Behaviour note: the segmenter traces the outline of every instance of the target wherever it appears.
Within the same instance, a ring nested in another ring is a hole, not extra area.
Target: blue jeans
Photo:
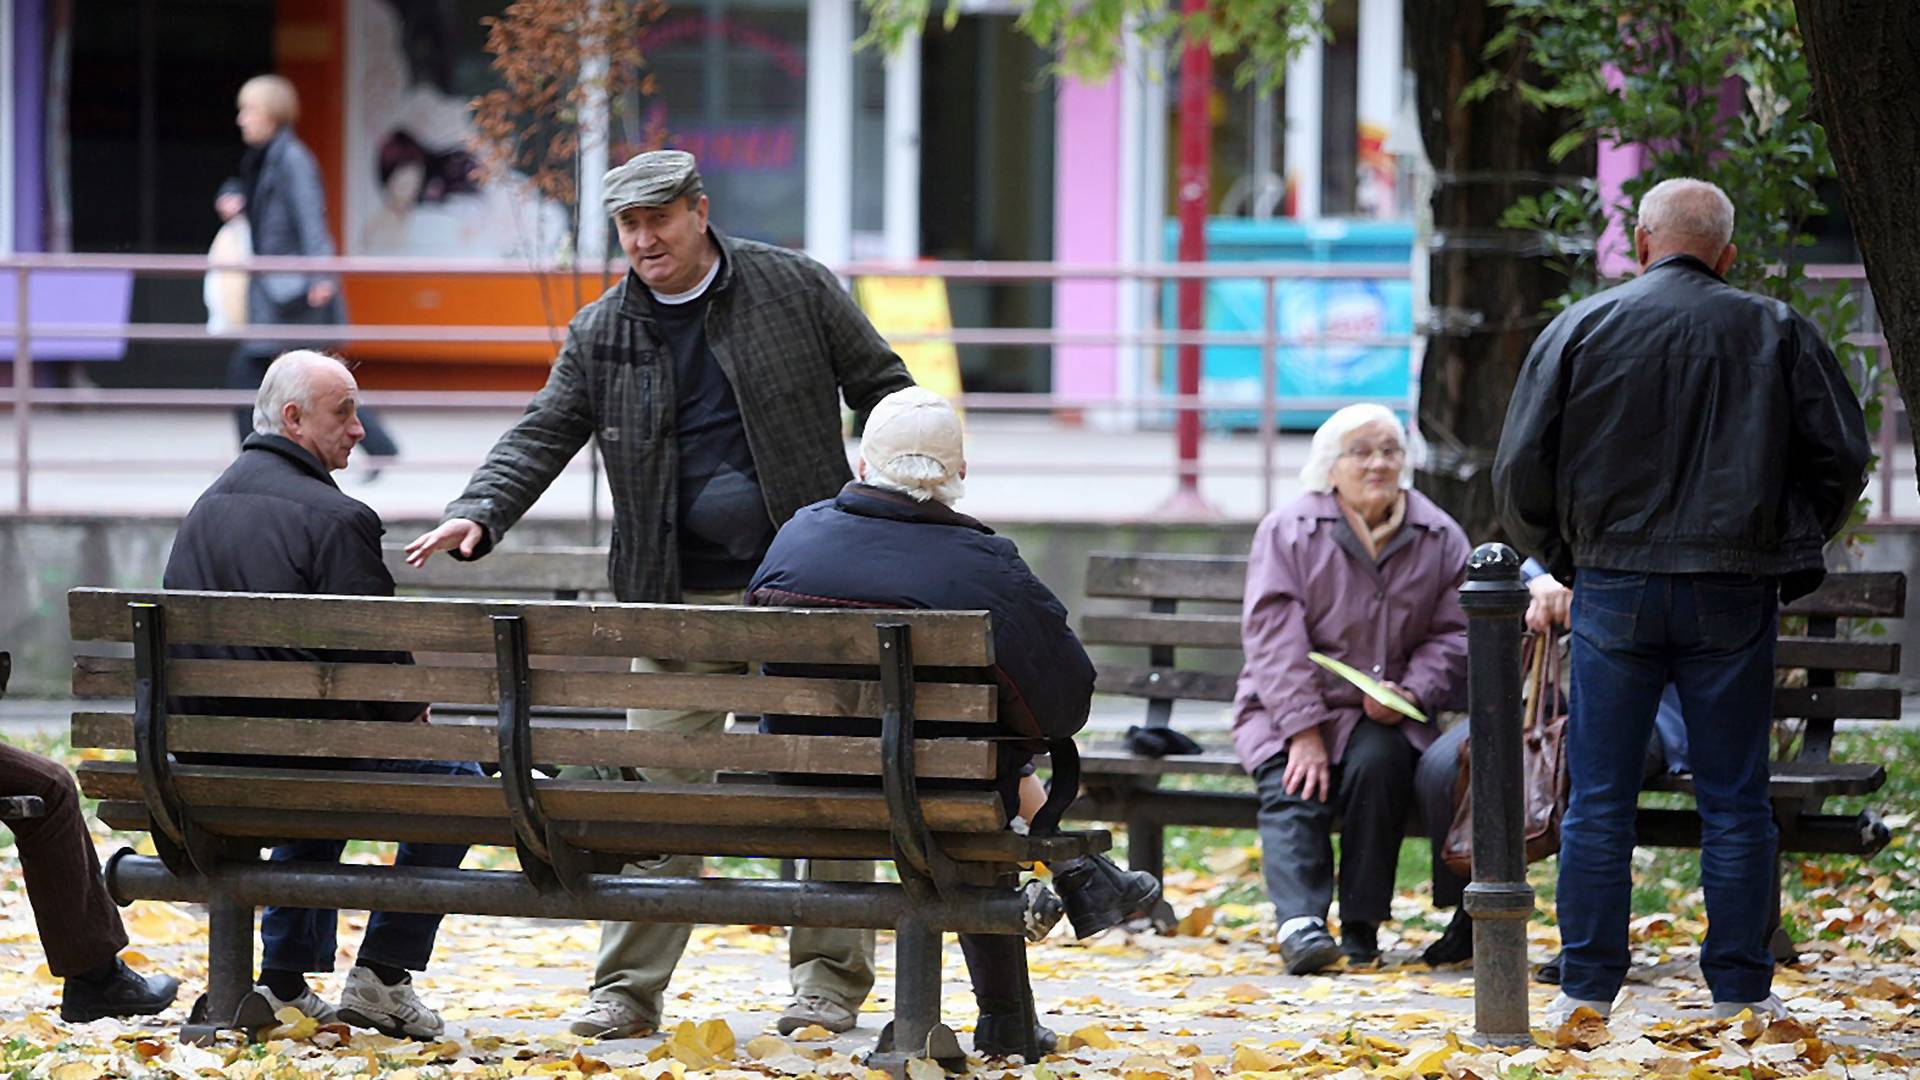
[[[1778,587],[1775,579],[1723,574],[1666,575],[1580,569],[1573,599],[1572,677],[1568,743],[1570,800],[1562,831],[1557,905],[1564,950],[1562,991],[1578,1000],[1612,1001],[1629,968],[1628,939],[1635,815],[1647,743],[1664,687],[1675,684],[1691,748],[1697,808],[1702,822],[1700,865],[1710,923],[1701,958],[1702,971],[1716,1002],[1758,1002],[1770,993],[1773,963],[1768,947],[1777,837],[1768,791]]]
[[[337,952],[337,911],[331,910],[269,906],[261,914],[262,968],[298,972],[332,972]],[[409,970],[423,970],[428,964],[442,916],[438,914],[374,912],[371,916],[356,960]],[[466,844],[399,844],[394,866],[458,868],[467,850]],[[394,760],[374,760],[355,763],[354,767],[363,771],[482,776],[479,765],[469,762]],[[302,840],[274,847],[271,857],[274,862],[337,862],[347,842],[342,840]]]

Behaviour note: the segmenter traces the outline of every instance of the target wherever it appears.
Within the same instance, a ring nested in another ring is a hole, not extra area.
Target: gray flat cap
[[[603,182],[603,199],[606,213],[611,216],[626,208],[636,206],[663,206],[687,195],[701,193],[703,185],[694,154],[679,150],[655,150],[639,154],[607,172]]]

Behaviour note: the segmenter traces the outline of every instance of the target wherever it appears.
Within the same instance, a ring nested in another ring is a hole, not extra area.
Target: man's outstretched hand
[[[404,550],[406,563],[421,568],[433,552],[458,549],[461,555],[471,557],[484,536],[484,530],[477,522],[463,518],[452,518],[410,542]]]

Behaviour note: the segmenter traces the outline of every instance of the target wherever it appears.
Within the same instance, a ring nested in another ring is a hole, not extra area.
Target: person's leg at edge
[[[1701,957],[1701,970],[1716,1003],[1758,1003],[1769,997],[1774,964],[1768,945],[1777,831],[1768,797],[1778,585],[1771,579],[1739,579],[1710,575],[1681,581],[1676,621],[1684,631],[1683,615],[1693,614],[1698,633],[1674,666],[1690,746],[1716,748],[1716,753],[1691,754],[1697,807],[1702,821],[1700,864],[1709,922]]]
[[[1577,578],[1572,615],[1570,707],[1566,748],[1570,781],[1569,806],[1563,822],[1556,903],[1563,942],[1562,993],[1577,1001],[1613,1002],[1629,968],[1627,928],[1630,912],[1630,859],[1636,836],[1635,817],[1645,752],[1659,698],[1669,678],[1666,651],[1668,580],[1662,575],[1623,574],[1582,568]]]

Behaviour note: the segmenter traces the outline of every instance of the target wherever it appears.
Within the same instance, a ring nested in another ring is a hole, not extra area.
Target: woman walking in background
[[[293,84],[279,75],[260,75],[245,82],[237,95],[237,125],[248,148],[242,159],[238,187],[249,222],[254,256],[333,256],[336,252],[326,218],[325,193],[313,154],[292,132],[300,105]],[[330,275],[287,271],[253,272],[248,280],[247,319],[254,325],[336,325],[345,323],[345,308],[338,281]],[[288,348],[321,348],[318,342],[249,341],[238,344],[229,363],[228,387],[249,390],[257,388],[268,362]],[[365,452],[375,460],[394,457],[399,449],[374,412],[363,408],[358,415],[366,431]],[[234,410],[241,440],[252,432],[251,409]]]

